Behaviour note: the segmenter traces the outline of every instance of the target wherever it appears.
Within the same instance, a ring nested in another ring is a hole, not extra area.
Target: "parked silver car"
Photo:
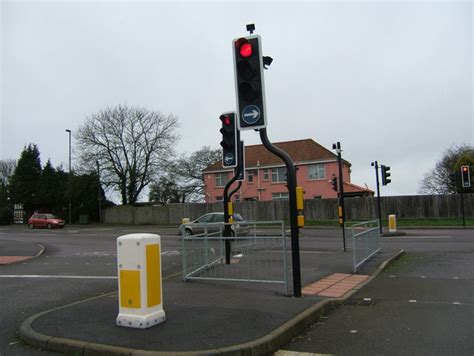
[[[224,213],[220,212],[215,212],[206,214],[200,217],[195,220],[185,224],[180,225],[179,230],[181,236],[183,233],[187,236],[193,235],[200,234],[205,232],[205,225],[207,228],[207,232],[210,233],[216,232],[223,229],[224,217]],[[234,212],[233,217],[234,223],[231,227],[232,231],[232,236],[246,236],[249,232],[249,227],[240,214]]]

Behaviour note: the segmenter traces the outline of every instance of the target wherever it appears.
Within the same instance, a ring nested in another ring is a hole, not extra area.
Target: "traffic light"
[[[330,180],[332,187],[332,189],[337,192],[338,190],[338,181],[337,177],[333,177],[331,181]]]
[[[264,67],[261,45],[261,39],[258,34],[233,40],[234,69],[235,77],[236,94],[238,125],[239,130],[245,130],[266,128],[265,98],[264,81],[263,73]]]
[[[382,181],[382,185],[388,185],[390,182],[391,184],[391,179],[389,178],[391,175],[389,166],[381,165],[381,171]]]
[[[461,177],[462,187],[465,188],[469,188],[471,187],[470,174],[470,167],[466,165],[465,166],[461,166]]]
[[[220,143],[223,149],[222,162],[222,167],[227,168],[237,167],[238,163],[238,158],[237,133],[235,115],[234,113],[226,113],[219,116],[222,123],[222,128],[219,130],[222,134],[222,140]]]

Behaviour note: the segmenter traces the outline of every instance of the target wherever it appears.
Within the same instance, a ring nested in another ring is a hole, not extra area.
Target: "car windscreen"
[[[57,219],[57,217],[55,215],[51,214],[46,214],[45,213],[44,218],[49,219]]]

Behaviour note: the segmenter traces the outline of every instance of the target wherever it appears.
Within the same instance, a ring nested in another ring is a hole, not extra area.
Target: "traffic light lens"
[[[241,60],[237,65],[237,69],[239,73],[240,76],[245,80],[249,80],[253,78],[256,74],[256,72],[251,64],[251,63],[246,60]]]
[[[259,92],[257,91],[253,85],[247,82],[244,82],[239,85],[239,91],[242,95],[243,99],[248,102],[256,100],[259,96]]]
[[[224,125],[231,125],[231,120],[230,118],[226,116],[223,121]]]
[[[244,43],[240,46],[239,51],[241,56],[245,58],[249,57],[251,56],[253,51],[252,46],[250,43]]]

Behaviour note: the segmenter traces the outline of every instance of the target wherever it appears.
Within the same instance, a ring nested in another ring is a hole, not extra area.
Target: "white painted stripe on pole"
[[[0,275],[0,278],[49,278],[70,279],[116,279],[119,277],[115,276],[78,276],[58,275]]]

